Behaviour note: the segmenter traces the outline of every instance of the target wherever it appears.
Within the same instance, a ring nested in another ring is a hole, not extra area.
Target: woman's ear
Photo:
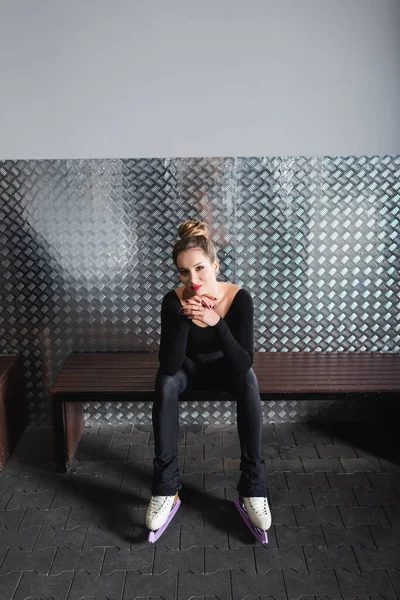
[[[216,260],[215,265],[215,274],[218,275],[220,271],[219,266],[219,262],[220,261]]]

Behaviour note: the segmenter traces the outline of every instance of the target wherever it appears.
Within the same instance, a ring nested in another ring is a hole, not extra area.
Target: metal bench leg
[[[73,461],[77,447],[84,429],[83,402],[67,402],[64,403],[65,407],[64,418],[65,416],[65,422],[66,442],[68,470]]]
[[[68,472],[68,467],[66,453],[66,440],[64,430],[64,420],[63,416],[64,408],[63,403],[59,395],[55,394],[52,397],[53,432],[53,437],[54,457],[55,467],[57,472]]]

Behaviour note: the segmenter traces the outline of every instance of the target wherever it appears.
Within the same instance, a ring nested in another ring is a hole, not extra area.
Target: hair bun
[[[194,221],[186,221],[185,223],[181,224],[178,230],[178,234],[181,239],[186,239],[190,237],[203,236],[204,238],[208,238],[208,232],[206,224],[202,222]]]

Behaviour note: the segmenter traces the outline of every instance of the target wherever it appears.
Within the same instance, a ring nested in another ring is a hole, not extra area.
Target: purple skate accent
[[[167,519],[167,520],[162,527],[155,531],[150,531],[149,534],[148,538],[148,542],[153,543],[157,541],[162,534],[164,532],[175,515],[181,503],[181,501],[178,496],[178,498]]]
[[[245,508],[241,503],[238,497],[235,501],[235,505],[239,513],[247,526],[253,534],[260,542],[264,544],[268,542],[267,532],[261,530],[253,525],[249,517]]]

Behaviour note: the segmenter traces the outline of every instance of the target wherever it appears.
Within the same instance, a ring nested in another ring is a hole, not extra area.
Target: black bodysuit
[[[162,302],[161,315],[161,336],[159,354],[160,365],[165,374],[174,375],[183,364],[186,357],[197,363],[199,356],[222,351],[225,359],[237,374],[245,374],[252,366],[254,353],[253,314],[254,310],[251,295],[241,287],[237,292],[225,317],[220,319],[215,326],[202,327],[197,325],[183,315],[181,310],[182,305],[174,289],[166,294]]]

